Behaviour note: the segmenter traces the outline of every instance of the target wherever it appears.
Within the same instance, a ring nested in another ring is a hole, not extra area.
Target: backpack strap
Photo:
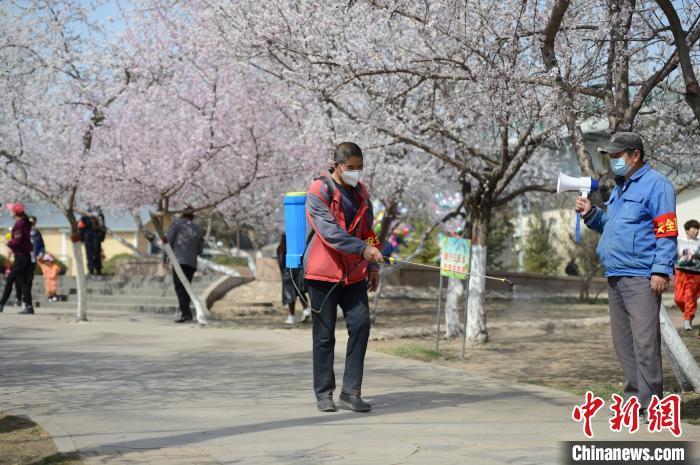
[[[329,202],[333,200],[334,191],[333,182],[329,176],[324,175],[313,179],[316,181],[319,180],[323,182],[328,190],[329,196]],[[306,244],[302,257],[306,254],[306,250],[309,246],[309,245],[312,240],[315,233],[315,231],[312,227],[311,230],[307,235]]]
[[[321,180],[325,184],[330,196],[329,201],[332,201],[334,193],[334,189],[332,179],[328,176],[325,175],[315,178],[315,180]]]

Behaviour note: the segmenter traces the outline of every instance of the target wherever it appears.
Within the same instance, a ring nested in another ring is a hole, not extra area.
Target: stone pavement
[[[571,421],[571,409],[581,398],[533,386],[507,384],[455,370],[372,352],[368,353],[363,395],[375,405],[371,414],[316,412],[311,386],[310,338],[300,332],[279,330],[252,330],[174,325],[169,319],[152,316],[95,317],[91,322],[75,323],[66,315],[47,313],[27,317],[5,312],[0,315],[0,411],[27,415],[47,429],[62,452],[80,450],[86,464],[364,464],[559,464],[559,441],[584,439],[580,425]],[[596,439],[629,439],[629,434],[608,432],[605,413],[600,413],[595,422]],[[684,440],[700,439],[700,428],[684,424]],[[670,439],[670,435],[637,432],[630,439]],[[336,362],[337,380],[342,380],[342,348]],[[339,336],[339,348],[345,340]]]

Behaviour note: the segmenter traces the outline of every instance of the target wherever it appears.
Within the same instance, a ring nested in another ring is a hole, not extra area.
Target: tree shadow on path
[[[488,401],[502,401],[523,398],[522,401],[531,401],[535,398],[545,399],[534,393],[522,390],[511,390],[483,395],[470,395],[458,393],[446,393],[426,391],[413,391],[384,394],[368,399],[373,405],[373,412],[366,414],[340,411],[336,413],[262,422],[221,428],[211,430],[190,432],[168,436],[154,437],[107,444],[80,451],[83,453],[97,455],[126,450],[149,450],[173,447],[181,447],[196,444],[200,442],[289,428],[310,427],[341,422],[347,420],[408,413],[443,408],[453,408]]]

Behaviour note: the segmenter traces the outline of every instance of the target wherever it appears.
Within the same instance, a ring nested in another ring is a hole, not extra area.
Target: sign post
[[[436,353],[439,353],[440,326],[441,306],[442,299],[443,281],[443,276],[441,272],[439,280],[439,291],[438,302],[436,322],[436,350],[435,348]]]
[[[440,284],[437,315],[436,352],[439,352],[440,326],[440,315],[442,296],[442,289],[443,277],[452,278],[463,280],[467,280],[470,267],[471,251],[471,241],[463,238],[455,237],[443,236],[440,241],[441,246],[440,251]],[[468,294],[468,281],[467,283],[467,296],[465,296],[464,318],[465,322],[465,336],[466,334],[466,325]],[[464,358],[464,340],[463,345],[462,355]]]

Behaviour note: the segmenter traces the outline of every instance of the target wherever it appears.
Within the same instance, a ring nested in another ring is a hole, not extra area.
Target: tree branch
[[[556,189],[550,186],[536,185],[527,185],[516,189],[500,197],[495,200],[493,205],[497,207],[505,204],[511,201],[524,193],[536,191],[540,192],[555,193]]]
[[[683,77],[686,85],[685,100],[695,115],[697,121],[700,122],[700,88],[693,68],[693,64],[690,57],[690,49],[686,41],[686,33],[683,31],[681,22],[673,5],[669,0],[655,0],[666,16],[670,24],[670,29],[673,35],[676,46],[676,52],[679,58]]]

